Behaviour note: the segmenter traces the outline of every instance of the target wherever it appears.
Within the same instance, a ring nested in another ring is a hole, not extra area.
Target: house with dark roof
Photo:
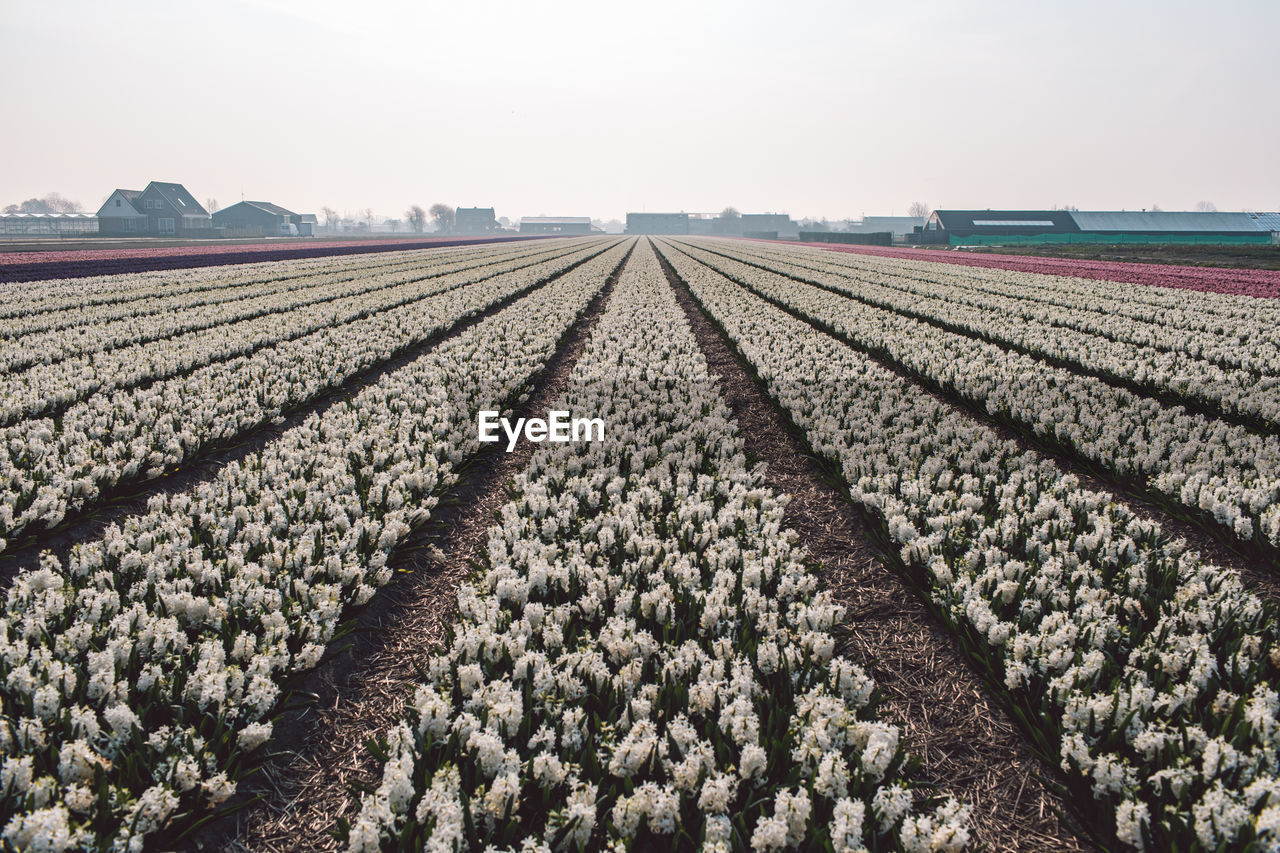
[[[312,236],[315,220],[314,215],[300,215],[273,203],[257,201],[242,201],[214,213],[212,219],[214,226],[225,230],[229,236]]]
[[[144,214],[134,206],[134,202],[141,195],[141,191],[115,189],[98,211],[99,235],[122,236],[139,236],[145,232],[147,223]]]
[[[496,220],[494,208],[468,208],[458,207],[455,212],[454,234],[482,234],[495,232],[499,230],[499,226]]]
[[[213,237],[211,216],[181,184],[153,181],[142,191],[117,189],[112,193],[99,211],[100,234],[122,236],[158,236]]]

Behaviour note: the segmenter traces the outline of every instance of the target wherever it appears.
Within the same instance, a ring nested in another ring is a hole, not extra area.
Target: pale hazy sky
[[[151,179],[183,182],[200,201],[269,200],[301,212],[374,210],[378,216],[399,216],[409,203],[495,206],[499,215],[586,215],[606,219],[637,210],[780,212],[826,218],[899,213],[917,198],[935,207],[1189,208],[1204,198],[1224,209],[1280,209],[1279,1],[1205,2],[785,2],[502,2],[330,2],[326,0],[210,0],[206,2],[0,0],[0,206],[56,190],[94,210],[115,187],[140,189]]]

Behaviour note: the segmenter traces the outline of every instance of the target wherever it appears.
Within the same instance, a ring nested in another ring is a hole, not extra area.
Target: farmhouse
[[[1280,228],[1280,213],[1130,211],[1085,211],[938,210],[933,213],[925,225],[921,237],[924,243],[959,245],[1073,243],[1172,243],[1263,244],[1275,242]]]
[[[310,222],[304,221],[304,217],[273,203],[256,201],[242,201],[214,213],[212,217],[213,224],[220,229],[225,229],[228,236],[312,236],[314,225],[314,216],[309,214]]]
[[[152,181],[143,191],[116,189],[98,211],[99,233],[105,236],[165,236],[210,237],[214,235],[210,215],[181,184]]]
[[[456,209],[455,216],[454,232],[458,234],[480,234],[491,233],[500,229],[496,220],[494,208],[464,208],[460,207]]]
[[[591,221],[589,217],[523,217],[520,222],[519,233],[524,234],[561,234],[574,235],[591,233]]]

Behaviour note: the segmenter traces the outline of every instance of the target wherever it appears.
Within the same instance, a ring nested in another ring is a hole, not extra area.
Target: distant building
[[[901,216],[864,216],[862,220],[848,223],[842,230],[852,233],[859,233],[863,234],[888,232],[893,234],[894,239],[901,240],[913,233],[917,227],[922,227],[926,222],[925,217]]]
[[[1231,244],[1272,243],[1280,229],[1280,213],[1131,211],[1081,211],[939,210],[932,214],[925,225],[921,237],[923,242],[965,245],[1034,243],[1206,243]]]
[[[700,215],[690,215],[688,219],[689,231],[689,235],[706,236],[717,234],[721,221],[718,217],[704,214]]]
[[[110,195],[97,214],[100,234],[111,236],[155,236],[210,237],[214,234],[210,215],[181,184],[152,181],[143,191],[117,189]]]
[[[99,220],[96,215],[84,213],[45,213],[37,214],[28,213],[24,214],[0,214],[0,236],[55,236],[96,235],[99,229]]]
[[[688,213],[627,213],[626,234],[682,235],[690,233],[690,218]]]
[[[252,201],[242,201],[215,212],[212,216],[213,225],[224,230],[227,236],[313,236],[315,217],[309,214],[310,225],[304,229],[303,216],[270,202]]]
[[[116,189],[98,211],[99,233],[105,235],[119,235],[132,236],[145,234],[147,226],[147,217],[134,204],[142,191]]]
[[[455,216],[454,232],[458,234],[482,234],[491,233],[500,229],[495,216],[494,208],[464,208],[460,207],[456,209]]]
[[[524,234],[559,234],[574,235],[591,233],[591,222],[590,217],[523,217],[520,222],[519,233]]]
[[[797,239],[799,234],[799,225],[791,220],[787,214],[742,214],[740,218],[740,227],[742,236],[749,237],[781,239]]]

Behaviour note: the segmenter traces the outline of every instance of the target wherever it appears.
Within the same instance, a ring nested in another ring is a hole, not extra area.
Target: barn
[[[799,225],[786,214],[763,213],[765,214],[742,214],[740,220],[741,233],[745,237],[751,238],[778,239],[796,239],[799,234]]]
[[[627,213],[625,234],[681,235],[690,233],[690,218],[688,213]]]
[[[519,233],[524,234],[556,234],[575,235],[591,233],[591,222],[590,217],[523,217],[520,222]]]
[[[455,212],[454,233],[467,235],[493,233],[499,230],[499,226],[496,220],[494,208],[468,208],[458,207]]]
[[[215,212],[212,217],[213,224],[230,236],[310,236],[302,234],[300,215],[273,203],[258,201],[242,201]]]
[[[1156,243],[1265,244],[1275,242],[1275,233],[1280,232],[1280,214],[1235,212],[1096,211],[1043,210],[936,210],[929,218],[921,235],[923,243],[961,245],[1001,245],[1067,243]]]

